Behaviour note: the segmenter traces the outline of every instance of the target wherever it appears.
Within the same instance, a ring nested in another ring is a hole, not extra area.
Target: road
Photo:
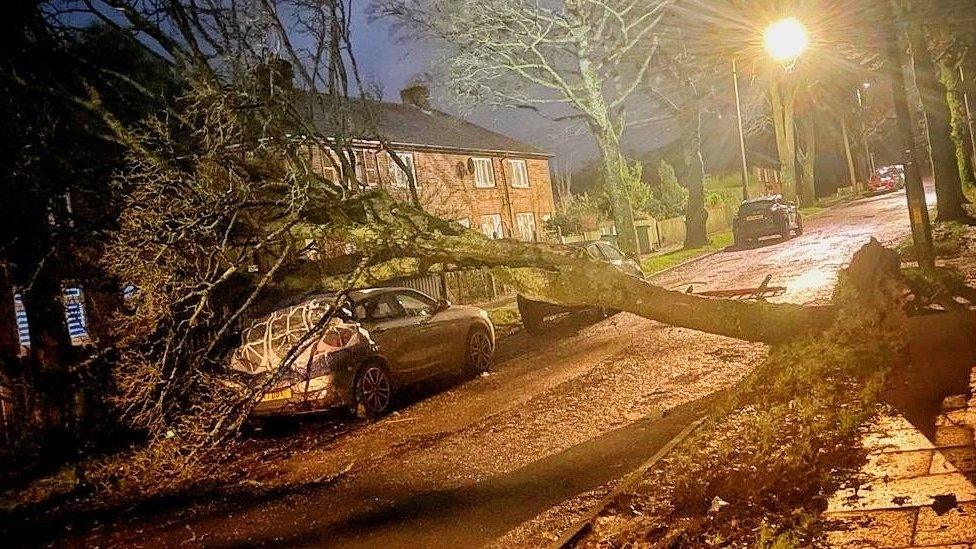
[[[149,516],[133,516],[78,533],[59,543],[75,546],[176,546],[186,544],[216,547],[261,545],[359,547],[402,547],[533,546],[553,538],[618,479],[654,453],[689,422],[705,413],[717,393],[741,380],[767,355],[765,346],[670,327],[624,313],[602,322],[576,318],[537,338],[518,333],[502,343],[493,373],[437,393],[437,387],[390,417],[370,425],[338,426],[328,421],[303,425],[296,434],[253,440],[236,464],[246,477],[235,496],[211,497]],[[806,234],[793,240],[742,251],[727,251],[655,278],[655,283],[674,288],[719,289],[758,285],[769,274],[789,291],[777,300],[814,304],[828,299],[838,271],[871,236],[893,246],[909,233],[903,192],[840,206],[806,222]]]

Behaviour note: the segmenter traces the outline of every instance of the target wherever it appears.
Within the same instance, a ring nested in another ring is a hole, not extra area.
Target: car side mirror
[[[452,303],[449,300],[443,299],[438,300],[435,308],[435,312],[442,312],[452,307]]]

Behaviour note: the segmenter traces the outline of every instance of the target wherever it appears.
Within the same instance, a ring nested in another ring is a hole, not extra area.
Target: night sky
[[[399,101],[399,92],[414,76],[430,71],[436,55],[437,44],[403,43],[392,36],[389,22],[382,20],[370,22],[366,14],[369,2],[361,0],[353,4],[356,11],[353,21],[354,53],[366,79],[381,86],[386,101]],[[578,125],[552,122],[542,116],[522,110],[485,108],[463,113],[436,87],[432,91],[434,106],[440,110],[463,117],[472,122],[540,147],[557,156],[553,162],[561,167],[576,168],[595,158],[597,153],[592,137]],[[646,151],[669,141],[666,128],[657,127],[630,132],[627,142],[635,150]]]

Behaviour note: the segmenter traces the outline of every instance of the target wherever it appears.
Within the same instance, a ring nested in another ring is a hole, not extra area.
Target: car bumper
[[[264,398],[252,409],[251,416],[260,417],[296,415],[352,405],[353,400],[351,379],[347,384],[343,376],[338,374],[330,374],[306,380],[266,392]]]
[[[735,228],[736,233],[739,238],[748,240],[782,235],[783,228],[785,224],[783,221],[771,220],[772,221],[755,222],[751,222],[745,225],[741,225]]]

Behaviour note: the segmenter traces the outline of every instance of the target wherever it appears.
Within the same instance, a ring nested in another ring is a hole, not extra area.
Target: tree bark
[[[815,117],[811,114],[800,119],[799,124],[801,131],[801,143],[799,156],[801,169],[799,191],[800,205],[804,207],[813,206],[816,202],[815,164],[817,151]]]
[[[779,155],[782,186],[781,193],[786,200],[793,201],[797,199],[796,157],[795,122],[794,116],[795,90],[777,81],[771,86],[770,95],[778,155]]]
[[[596,136],[602,157],[602,167],[606,189],[615,226],[617,230],[618,244],[621,250],[628,254],[636,254],[640,251],[637,237],[634,216],[630,202],[624,191],[623,179],[629,175],[625,160],[620,150],[620,143],[614,131],[604,128],[594,127],[593,131]]]
[[[972,165],[972,155],[968,140],[969,128],[962,82],[958,68],[943,60],[939,65],[940,79],[946,92],[946,101],[949,113],[951,132],[951,137],[954,147],[961,185],[972,187],[976,182]],[[962,193],[960,197],[961,202],[965,202],[965,197]]]
[[[956,160],[955,149],[951,136],[950,116],[945,91],[939,83],[932,57],[925,44],[925,39],[916,31],[909,31],[912,48],[912,58],[916,80],[925,114],[930,155],[937,195],[937,221],[942,222],[961,220],[968,217],[962,205],[961,180]]]
[[[686,211],[686,230],[685,249],[691,249],[703,248],[709,244],[707,229],[708,212],[705,206],[704,186],[705,166],[701,151],[701,110],[697,98],[686,109],[687,115],[680,121],[685,133],[682,146],[683,167],[681,179],[689,194],[688,203]]]

